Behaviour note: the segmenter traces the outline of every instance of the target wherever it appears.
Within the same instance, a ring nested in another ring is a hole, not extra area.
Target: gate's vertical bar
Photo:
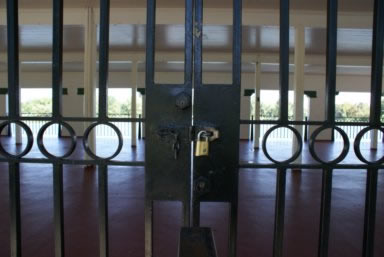
[[[328,0],[327,11],[327,41],[326,72],[326,118],[328,123],[334,123],[335,119],[336,81],[336,76],[337,54],[337,24],[338,4],[338,0]]]
[[[156,11],[156,0],[147,0],[147,19],[146,42],[146,73],[145,77],[146,81],[146,90],[149,91],[149,88],[154,86],[154,72],[155,50],[155,33]],[[145,179],[146,183],[145,190],[145,237],[145,257],[152,257],[153,253],[153,203],[151,198],[149,197],[148,186],[149,177],[147,177],[147,171]],[[148,101],[144,104],[148,107]],[[146,102],[148,99],[146,96]]]
[[[280,0],[280,122],[284,124],[284,123],[288,122],[288,103],[289,81],[289,32],[290,27],[289,23],[290,17],[289,13],[290,11],[290,0]],[[285,168],[277,169],[276,190],[275,218],[273,248],[273,257],[281,257],[283,252],[284,226],[285,206],[286,170]]]
[[[55,242],[55,257],[65,257],[64,230],[64,219],[63,196],[63,164],[53,164],[53,182],[54,190],[53,188],[54,196],[54,220]]]
[[[99,62],[99,120],[104,121],[107,119],[108,98],[107,87],[108,78],[109,56],[109,33],[110,11],[110,0],[100,0],[100,31]]]
[[[288,105],[289,101],[288,97],[289,91],[289,45],[290,23],[289,25],[290,19],[289,11],[290,5],[290,0],[280,0],[280,71],[279,69],[280,75],[280,120],[282,122],[288,122]]]
[[[52,72],[52,115],[54,120],[60,121],[62,117],[62,78],[63,56],[63,0],[53,0],[53,33]],[[58,163],[53,163],[53,181],[54,203],[54,219],[55,249],[55,257],[65,257],[64,232],[64,220],[63,197],[63,165]]]
[[[63,54],[63,0],[53,0],[53,40],[52,45],[53,47],[52,60],[52,115],[54,120],[58,120],[61,119],[62,113],[62,76]]]
[[[103,122],[107,121],[108,96],[107,91],[109,56],[109,33],[110,11],[110,0],[100,0],[100,30],[99,63],[99,121]],[[106,257],[109,255],[109,247],[108,224],[108,167],[104,164],[99,164],[98,168],[99,180],[99,231],[100,257]]]
[[[378,169],[368,169],[367,172],[366,196],[365,207],[364,230],[363,243],[363,252],[362,257],[374,257],[375,230],[376,212],[377,197],[378,175]]]
[[[320,256],[328,256],[328,245],[330,228],[331,203],[332,187],[333,177],[333,173],[332,169],[323,169],[322,182],[321,204],[320,217],[320,236],[318,254]]]
[[[370,122],[372,125],[379,126],[381,117],[381,98],[383,67],[383,54],[384,32],[384,2],[380,0],[375,0],[374,9],[373,32],[372,55],[372,60],[371,83],[371,91],[370,114]]]
[[[242,59],[241,57],[242,51],[242,0],[233,0],[233,37],[232,62],[233,66],[232,71],[232,80],[233,86],[237,88],[237,93],[235,97],[238,97],[240,103],[241,91],[241,75],[242,67],[241,63]],[[232,182],[235,186],[233,188],[230,212],[229,242],[229,257],[236,257],[237,245],[237,235],[238,201],[238,173]],[[240,119],[240,111],[239,113],[239,121]],[[237,159],[239,158],[237,155]]]
[[[193,68],[193,15],[194,17],[193,10],[193,0],[185,0],[185,55],[184,59],[185,59],[184,63],[185,69],[184,83],[187,88],[192,88]],[[183,204],[184,225],[189,227],[191,224],[191,200],[193,197],[191,192],[189,197],[189,201],[184,203]],[[192,164],[191,167],[191,174],[193,174],[192,169]]]
[[[22,252],[21,245],[21,227],[20,204],[20,168],[19,163],[9,162],[9,176],[10,198],[10,204],[11,220],[10,218],[11,224],[10,239],[11,253],[11,257],[22,257],[21,250]]]
[[[240,97],[241,87],[241,63],[242,57],[241,59],[242,47],[242,0],[234,0],[233,3],[233,47],[232,51],[233,61],[232,63],[233,67],[232,72],[233,70],[232,80],[233,78],[233,85],[238,88],[239,93],[239,97]]]
[[[185,73],[184,82],[187,87],[192,87],[193,67],[193,0],[185,0],[185,54]]]
[[[195,0],[195,4],[194,35],[194,45],[193,60],[194,64],[193,66],[194,78],[193,76],[195,95],[198,87],[202,86],[202,40],[203,18],[203,4],[202,0]],[[198,227],[200,224],[200,204],[199,200],[194,191],[193,192],[192,200],[193,214],[193,223],[192,221],[194,227]]]
[[[109,256],[109,240],[108,235],[109,237],[108,228],[108,166],[104,164],[100,164],[98,167],[98,171],[99,199],[99,229],[100,251],[100,256],[105,257]]]
[[[375,0],[374,7],[373,33],[372,54],[371,90],[371,99],[370,122],[372,127],[380,127],[381,113],[382,78],[383,72],[383,54],[384,32],[384,2],[380,0]],[[374,257],[375,230],[377,196],[378,176],[378,169],[368,169],[367,172],[366,197],[365,208],[364,231],[363,242],[363,257]]]
[[[194,31],[194,50],[193,54],[194,62],[193,68],[194,72],[194,85],[195,89],[198,86],[202,86],[202,41],[203,19],[203,1],[201,0],[195,0],[195,10]]]
[[[9,116],[10,120],[19,118],[20,113],[19,104],[20,97],[19,78],[19,40],[18,7],[18,0],[7,0],[7,36],[8,58],[8,102]],[[20,204],[20,164],[17,162],[9,162],[9,178],[10,200],[10,217],[11,215],[10,239],[11,257],[21,257],[22,253],[21,240],[21,227]]]
[[[18,14],[18,0],[7,0],[7,22],[8,60],[8,93],[9,115],[10,119],[18,119],[20,112],[19,104],[20,98],[19,75],[19,38],[18,31],[19,33]]]
[[[156,11],[156,0],[148,0],[147,3],[147,19],[146,42],[146,86],[154,86],[154,72],[155,50],[155,33]]]
[[[283,254],[283,249],[284,229],[285,207],[286,184],[286,168],[282,168],[277,170],[276,191],[275,215],[274,235],[273,244],[273,257],[281,257]]]
[[[326,120],[328,124],[334,124],[335,120],[335,109],[336,89],[337,41],[337,26],[338,4],[338,0],[328,0],[327,5],[327,40],[326,73]],[[332,169],[325,168],[327,169],[323,169],[321,204],[320,223],[319,235],[318,256],[320,257],[324,257],[328,256],[328,247],[330,228],[331,205],[332,191],[332,179],[333,173]]]

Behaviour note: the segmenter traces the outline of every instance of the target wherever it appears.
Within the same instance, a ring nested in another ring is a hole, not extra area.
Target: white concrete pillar
[[[372,130],[370,131],[371,135],[370,134],[371,142],[371,149],[373,150],[377,150],[378,144],[378,130],[374,129],[376,130]]]
[[[316,119],[316,115],[315,111],[319,109],[318,106],[319,106],[318,103],[319,102],[318,99],[314,98],[309,98],[308,119],[308,121],[314,121],[318,119]],[[308,139],[310,138],[312,134],[319,126],[309,125],[308,128]],[[324,104],[321,106],[324,106],[325,103],[321,103]]]
[[[19,126],[15,125],[15,140],[16,144],[22,144],[22,128]],[[19,108],[19,114],[22,115],[21,110],[21,93],[22,87],[21,89],[21,84],[19,81],[19,104],[18,102]],[[19,74],[21,78],[22,76],[22,72],[20,63],[20,59],[19,62]]]
[[[146,110],[146,95],[145,92],[142,96],[142,116],[143,120],[145,118]],[[142,122],[142,138],[145,138],[145,122]]]
[[[15,130],[16,134],[15,136],[16,144],[22,144],[22,130],[20,126],[15,125]]]
[[[77,93],[77,88],[72,88],[73,84],[66,82],[66,76],[73,76],[72,74],[68,74],[64,73],[64,79],[63,81],[68,91],[68,94],[63,95],[63,106],[66,108],[63,108],[63,115],[66,117],[84,117],[84,111],[79,113],[79,110],[83,110],[85,103],[84,99],[85,95],[81,95]],[[69,122],[75,132],[77,136],[82,136],[84,132],[84,122]],[[63,127],[61,132],[63,137],[67,137],[70,136],[68,131]],[[91,116],[93,115],[88,115]]]
[[[137,81],[138,69],[138,65],[136,60],[132,61],[131,76],[131,118],[136,118],[137,116],[136,107],[137,101],[136,97],[137,91]],[[136,147],[137,143],[137,131],[136,127],[137,123],[135,122],[131,122],[131,145],[132,147]]]
[[[145,91],[144,89],[144,94],[141,95],[142,103],[142,116],[141,116],[144,120],[145,116],[146,102],[146,96]],[[141,124],[142,128],[141,133],[143,140],[145,137],[145,122],[142,122]],[[140,88],[144,88],[145,90],[145,86],[143,82],[142,84],[140,79],[139,81],[139,76],[138,74],[137,87]],[[139,82],[140,80],[140,84]]]
[[[255,116],[255,120],[260,120],[260,102],[261,82],[261,64],[258,62],[256,62],[255,67]],[[259,149],[260,141],[260,124],[259,126],[258,124],[254,126],[254,137],[253,148],[255,149]]]
[[[84,57],[84,115],[87,117],[96,117],[96,80],[97,76],[96,63],[97,50],[96,45],[97,39],[96,26],[93,8],[88,8],[85,13],[86,17],[85,26],[85,43],[84,50],[85,48]],[[94,130],[89,137],[89,144],[91,149],[95,154],[96,150],[96,134]],[[90,123],[85,123],[85,129]],[[84,155],[86,159],[90,158],[86,155]]]
[[[250,109],[251,100],[249,96],[244,96],[243,92],[241,95],[241,119],[248,120],[250,119]],[[249,139],[249,134],[250,130],[249,129],[249,125],[241,125],[240,128],[240,139],[250,140]]]
[[[7,114],[6,112],[7,108],[7,94],[0,94],[0,116],[6,116]],[[5,129],[3,130],[1,135],[7,135],[7,129]]]
[[[299,121],[303,121],[304,107],[304,78],[305,56],[305,30],[303,26],[297,26],[295,32],[295,44],[294,61],[295,65],[294,82],[294,120]],[[293,153],[298,149],[298,143],[295,137],[293,137],[293,144],[292,142],[293,149]],[[301,125],[295,125],[295,129],[299,132],[302,137],[303,135],[303,130]],[[296,163],[301,163],[301,155],[296,161]]]
[[[22,144],[22,128],[19,126],[15,125],[15,135],[16,133],[15,138],[16,144]],[[19,104],[20,116],[21,114],[21,104],[19,100]],[[19,93],[20,94],[21,92],[21,87]],[[18,98],[21,99],[21,97]]]

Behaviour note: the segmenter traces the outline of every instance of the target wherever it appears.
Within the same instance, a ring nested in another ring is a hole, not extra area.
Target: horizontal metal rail
[[[114,166],[121,166],[140,167],[144,167],[146,162],[142,161],[124,161],[102,160],[91,160],[69,159],[59,159],[55,160],[42,158],[19,158],[21,159],[16,159],[12,162],[17,163],[32,163],[37,164],[35,163],[44,164],[53,164],[74,165],[97,165],[104,164]],[[9,159],[1,158],[0,159],[1,164],[2,163],[11,161]]]
[[[51,164],[55,163],[67,165],[97,165],[101,163],[104,164],[114,166],[145,167],[145,161],[125,161],[105,160],[101,161],[95,160],[90,160],[70,159],[53,160],[42,158],[23,158],[13,161],[16,163],[30,163]],[[282,167],[286,167],[288,169],[323,169],[325,165],[323,164],[284,164],[264,163],[240,163],[239,166],[240,169],[274,169]],[[353,169],[351,170],[368,169],[372,168],[375,169],[384,169],[384,164],[334,164],[326,165],[326,166],[333,169]],[[10,159],[0,158],[0,162],[9,162]]]
[[[279,125],[277,124],[298,125],[325,125],[330,123],[326,121],[285,121],[284,123],[278,120],[240,120],[240,125],[259,124],[274,124]],[[22,121],[53,121],[54,119],[50,117],[19,117],[18,119],[14,119],[7,116],[0,116],[0,120],[7,121],[21,120]],[[63,117],[62,119],[63,121],[82,122],[95,122],[99,120],[97,117],[88,117],[84,118],[80,117]],[[146,122],[145,118],[108,118],[108,121],[113,122],[141,122],[145,123]],[[333,123],[338,126],[367,126],[372,125],[368,122],[337,122],[337,121]],[[380,126],[384,126],[384,122],[380,122]]]
[[[13,121],[17,120],[26,121],[54,121],[55,119],[51,117],[37,117],[39,116],[33,117],[20,117],[16,119],[6,116],[2,116],[1,115],[0,120],[7,121]],[[95,117],[84,117],[86,118],[80,117],[62,117],[61,120],[63,121],[84,122],[95,122],[99,121],[99,118]],[[145,122],[145,119],[141,118],[108,118],[108,121],[113,122]]]
[[[324,169],[324,167],[335,169],[348,169],[357,170],[373,168],[376,169],[382,169],[384,168],[384,164],[336,164],[332,165],[332,164],[327,165],[321,164],[279,164],[259,163],[240,163],[239,168],[244,169],[275,169],[283,167],[289,169]]]
[[[242,125],[257,124],[274,124],[279,125],[277,124],[294,125],[324,125],[331,124],[327,121],[287,121],[283,122],[276,120],[240,120],[240,124]],[[336,125],[337,126],[368,126],[372,124],[368,122],[341,122],[335,121],[337,122],[331,123]],[[384,126],[384,123],[380,123],[381,126]]]

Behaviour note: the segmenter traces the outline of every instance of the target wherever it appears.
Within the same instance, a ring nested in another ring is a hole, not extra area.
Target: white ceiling
[[[340,11],[355,11],[359,12],[364,11],[372,11],[373,0],[339,0],[339,7]],[[291,8],[301,10],[326,10],[326,0],[291,0]],[[243,0],[243,4],[244,8],[273,9],[279,8],[279,0]],[[19,0],[20,4],[20,7],[31,8],[46,8],[52,6],[52,0]],[[111,7],[146,7],[146,0],[111,0]],[[64,0],[65,7],[74,7],[99,6],[99,0]],[[232,6],[233,0],[204,0],[205,7],[210,8],[229,8]],[[184,0],[157,0],[157,7],[180,7],[184,6]],[[5,4],[5,0],[0,0],[1,5]]]

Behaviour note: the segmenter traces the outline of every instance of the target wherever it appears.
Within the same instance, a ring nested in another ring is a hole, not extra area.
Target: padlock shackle
[[[197,136],[197,140],[200,140],[201,139],[203,134],[208,132],[204,130],[203,130],[199,132]],[[207,136],[206,138],[208,138]]]

